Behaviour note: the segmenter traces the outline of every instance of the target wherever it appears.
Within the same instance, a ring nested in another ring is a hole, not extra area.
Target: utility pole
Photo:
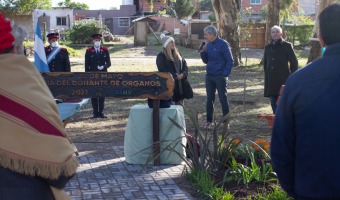
[[[44,45],[46,41],[46,22],[43,22],[43,36],[42,34]]]

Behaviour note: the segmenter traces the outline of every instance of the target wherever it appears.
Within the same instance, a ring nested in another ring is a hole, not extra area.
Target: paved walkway
[[[176,200],[193,199],[190,195],[180,189],[172,179],[181,176],[184,165],[168,165],[154,166],[132,165],[125,162],[123,150],[123,146],[118,146],[113,143],[75,143],[80,154],[78,158],[81,164],[76,175],[68,184],[65,190],[71,196],[73,200],[78,200],[91,199],[95,200],[99,199],[118,200],[137,200],[141,199],[160,200],[169,199]]]

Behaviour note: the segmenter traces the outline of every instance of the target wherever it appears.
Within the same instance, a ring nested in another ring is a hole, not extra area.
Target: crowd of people
[[[264,79],[264,96],[269,97],[272,110],[275,115],[271,144],[271,155],[272,163],[283,189],[295,199],[340,199],[340,187],[338,183],[340,163],[337,158],[340,148],[338,144],[340,137],[338,128],[340,120],[340,108],[337,104],[337,99],[340,95],[340,21],[340,3],[335,3],[324,9],[319,16],[320,30],[318,35],[321,46],[325,48],[324,56],[298,71],[298,60],[291,44],[282,38],[282,30],[278,25],[271,28],[272,41],[265,46],[263,59]],[[63,189],[68,181],[75,175],[78,164],[74,155],[74,150],[66,136],[53,98],[46,84],[34,66],[24,55],[23,41],[26,36],[22,28],[10,23],[1,13],[0,18],[0,125],[1,129],[0,150],[0,199],[66,199]],[[227,84],[234,62],[230,47],[227,41],[219,37],[215,26],[208,26],[203,30],[206,41],[199,50],[202,61],[206,64],[206,129],[212,129],[215,96],[217,90],[224,118],[229,112],[229,105],[227,96]],[[188,80],[189,72],[187,63],[176,47],[174,38],[162,35],[162,51],[157,55],[156,64],[159,72],[170,72],[175,81],[174,96],[167,102],[183,106],[185,99],[193,98],[193,90]],[[101,34],[92,34],[93,47],[87,49],[85,56],[85,72],[106,72],[111,65],[108,49],[101,46]],[[58,46],[58,33],[47,34],[49,45],[45,49],[50,72],[71,72],[70,63],[67,49]],[[92,98],[93,118],[106,118],[103,112],[105,98]],[[285,86],[279,102],[278,98],[281,85]]]

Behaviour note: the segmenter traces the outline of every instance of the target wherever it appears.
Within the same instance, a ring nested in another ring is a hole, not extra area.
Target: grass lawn
[[[295,52],[297,56],[299,63],[299,68],[304,67],[307,63],[308,58],[309,54],[309,51],[307,50],[295,50]]]
[[[260,137],[269,140],[270,134],[270,130],[265,121],[257,118],[258,114],[267,114],[271,112],[268,98],[263,98],[263,76],[262,67],[258,66],[261,56],[255,51],[247,52],[248,56],[247,67],[237,67],[233,68],[228,84],[228,96],[230,103],[230,108],[233,114],[233,119],[231,123],[232,129],[233,137],[246,137],[250,139],[254,139]],[[155,62],[155,57],[162,49],[161,45],[157,44],[153,36],[148,36],[148,43],[153,44],[145,47],[134,47],[132,38],[126,38],[120,37],[122,42],[112,43],[115,45],[109,48],[110,52],[112,65],[109,69],[110,72],[119,72],[140,71],[144,72],[157,70]],[[194,98],[186,101],[185,105],[191,110],[197,112],[201,124],[205,124],[205,104],[206,100],[205,81],[205,65],[201,60],[196,49],[189,49],[178,45],[180,52],[187,61],[189,68],[189,79],[194,91]],[[110,119],[118,120],[120,124],[124,125],[128,116],[128,110],[132,105],[146,102],[143,100],[119,100],[107,99],[106,112]],[[72,63],[72,71],[83,71],[83,55],[77,59],[71,59]],[[221,107],[217,96],[215,106],[217,119],[222,119]],[[88,134],[93,131],[91,123],[85,121],[83,125],[84,129],[89,125]],[[193,126],[188,120],[187,125],[188,132],[193,132]],[[91,109],[84,109],[85,115],[91,116]],[[79,53],[84,55],[86,48],[79,48]],[[78,132],[79,130],[73,129],[71,123],[70,130]],[[106,122],[111,124],[114,122]]]
[[[245,66],[245,58],[247,55],[247,67],[239,67],[233,68],[232,72],[229,78],[228,87],[228,96],[230,103],[230,107],[233,113],[233,119],[231,123],[233,128],[232,131],[235,137],[245,137],[253,139],[259,137],[269,140],[271,130],[267,125],[265,121],[255,117],[260,114],[270,114],[271,110],[268,99],[263,97],[263,73],[262,68],[259,64],[264,50],[258,49],[241,52],[243,56],[242,60]],[[114,47],[109,47],[110,51],[112,66],[109,70],[110,72],[149,71],[156,71],[155,56],[161,51],[162,46],[157,43],[153,35],[148,35],[148,46],[144,47],[133,47],[133,37],[128,37],[118,36],[122,41],[113,43]],[[195,49],[189,49],[182,46],[177,46],[185,59],[186,57],[189,68],[189,79],[194,91],[195,97],[187,101],[186,105],[197,112],[201,123],[205,123],[205,103],[206,99],[205,82],[205,69],[204,64],[200,59],[199,55]],[[121,111],[125,114],[120,116],[127,117],[128,108],[134,105],[132,104],[144,101],[138,100],[121,101],[117,102],[112,100],[112,105],[108,104],[109,108],[112,108],[112,117],[114,118],[115,113]],[[296,50],[297,55],[300,67],[304,66],[307,60],[308,52],[301,50]],[[76,71],[83,71],[83,56],[79,56],[80,60],[73,62],[72,67]],[[217,112],[217,119],[221,118],[221,109],[218,97],[216,97],[215,107]],[[78,48],[79,53],[85,55],[86,47]],[[187,122],[188,131],[192,131],[191,123]],[[116,109],[117,104],[125,109]]]
[[[271,111],[268,99],[263,97],[263,73],[262,66],[259,65],[263,52],[260,48],[255,50],[242,51],[242,57],[243,65],[247,64],[245,68],[244,66],[234,68],[229,78],[228,87],[228,96],[233,116],[231,124],[233,128],[232,131],[235,137],[244,137],[255,138],[260,137],[269,140],[271,131],[264,120],[258,119],[256,116],[260,114],[269,114]],[[118,42],[111,42],[112,46],[109,47],[112,65],[109,69],[110,72],[120,72],[139,71],[143,72],[152,71],[157,71],[155,60],[155,56],[161,51],[162,47],[156,40],[153,35],[148,35],[148,46],[144,47],[133,47],[133,36],[116,36],[122,41]],[[204,63],[201,61],[196,49],[189,49],[182,46],[177,46],[185,59],[186,57],[189,68],[189,79],[194,91],[195,97],[187,101],[186,105],[197,112],[201,123],[205,123],[205,103],[206,99],[205,82],[205,70]],[[143,102],[142,100],[132,100],[126,101],[108,100],[108,111],[115,120],[117,115],[123,116],[123,121],[127,119],[128,110],[133,104]],[[71,58],[72,71],[84,71],[83,65],[85,52],[87,47],[74,47],[79,56]],[[307,60],[308,55],[308,51],[302,50],[296,50],[297,55],[300,67],[304,66]],[[217,113],[217,119],[221,119],[221,108],[217,96],[215,106]],[[192,131],[191,123],[187,123],[188,131]],[[118,106],[123,109],[117,109]]]

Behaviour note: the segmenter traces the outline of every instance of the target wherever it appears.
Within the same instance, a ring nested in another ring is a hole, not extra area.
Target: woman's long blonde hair
[[[171,50],[170,46],[168,43],[167,47],[163,48],[163,52],[168,60],[175,61],[175,59],[181,61],[182,59],[181,55],[179,53],[177,47],[176,49],[176,46],[174,50]]]

